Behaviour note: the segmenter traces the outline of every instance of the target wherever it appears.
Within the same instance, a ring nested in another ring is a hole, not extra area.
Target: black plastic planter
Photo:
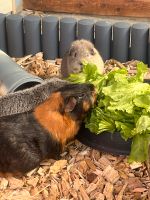
[[[43,80],[40,78],[31,74],[30,74],[23,69],[15,62],[6,54],[2,51],[0,49],[0,81],[2,81],[6,87],[8,91],[9,92],[13,92],[19,90],[20,90],[31,87],[42,82]]]
[[[125,141],[121,138],[120,133],[117,132],[113,133],[105,132],[98,135],[95,134],[90,132],[89,129],[85,129],[84,124],[83,125],[80,130],[77,136],[77,139],[84,144],[98,150],[105,152],[112,153],[116,155],[127,155],[130,153],[131,145],[132,140]]]

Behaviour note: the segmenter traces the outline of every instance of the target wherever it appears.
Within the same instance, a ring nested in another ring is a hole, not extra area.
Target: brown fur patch
[[[86,113],[90,108],[90,103],[88,101],[84,101],[83,104],[83,108]]]
[[[58,141],[63,145],[67,142],[66,141],[74,137],[78,131],[79,129],[79,125],[76,121],[72,120],[70,116],[66,113],[62,114],[59,112],[60,105],[62,107],[64,104],[64,102],[60,92],[56,92],[51,95],[48,100],[36,107],[33,114],[39,123],[40,124],[50,133],[52,137]]]
[[[90,102],[85,100],[84,102],[83,100],[83,106],[84,112],[87,112],[90,108],[91,107]],[[96,102],[97,96],[96,91],[94,91],[92,92],[91,101],[91,102],[93,106]]]

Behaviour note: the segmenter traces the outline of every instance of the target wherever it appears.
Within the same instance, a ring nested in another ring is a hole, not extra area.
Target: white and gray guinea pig
[[[102,58],[98,51],[90,41],[83,39],[79,40],[75,40],[74,43],[73,41],[69,49],[64,56],[62,60],[61,69],[61,73],[63,78],[65,78],[69,76],[69,74],[74,73],[78,73],[82,71],[82,62],[85,61],[96,64],[101,74],[102,73],[104,72],[104,63]]]

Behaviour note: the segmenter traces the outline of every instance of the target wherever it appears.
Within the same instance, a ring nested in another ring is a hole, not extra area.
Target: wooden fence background
[[[81,0],[44,0],[40,1],[34,0],[23,0],[23,5],[24,9],[38,10],[43,11],[57,12],[60,13],[60,12],[67,13],[72,13],[96,15],[111,16],[123,16],[142,17],[150,17],[150,1],[148,0],[92,0],[85,0],[79,1]]]

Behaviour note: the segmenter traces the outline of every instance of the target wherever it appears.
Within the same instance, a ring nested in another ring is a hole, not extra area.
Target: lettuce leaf
[[[144,63],[141,62],[137,64],[137,74],[133,76],[128,76],[127,68],[117,69],[115,70],[103,75],[97,70],[97,66],[91,63],[84,63],[83,70],[80,74],[71,74],[68,80],[74,82],[78,83],[82,83],[86,82],[94,84],[96,88],[98,96],[97,97],[97,104],[91,111],[87,117],[85,121],[85,127],[89,129],[93,133],[99,134],[106,131],[112,133],[116,131],[119,131],[123,139],[126,140],[132,138],[131,152],[129,157],[129,161],[145,161],[148,157],[148,149],[150,142],[150,85],[144,82],[143,84],[144,76],[148,69]]]
[[[133,138],[131,148],[131,150],[128,160],[131,164],[134,161],[143,162],[148,159],[149,148],[150,142],[150,134],[139,134],[134,137]]]

